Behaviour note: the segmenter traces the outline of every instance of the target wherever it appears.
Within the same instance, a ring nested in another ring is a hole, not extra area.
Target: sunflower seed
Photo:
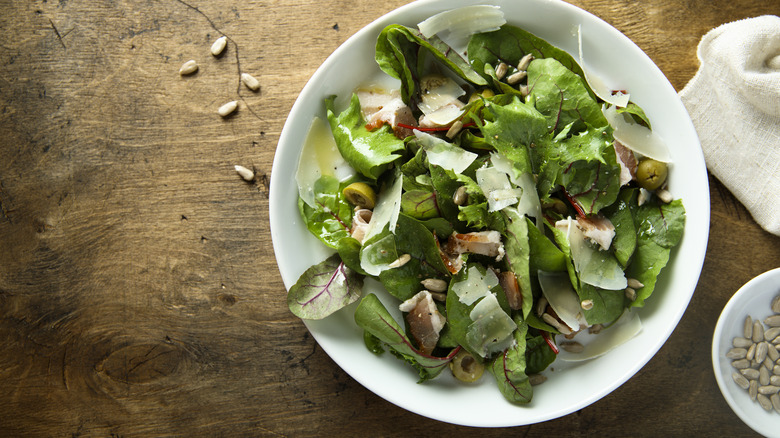
[[[602,329],[604,328],[603,324],[595,324],[590,327],[589,326],[588,332],[591,334],[599,334]]]
[[[409,262],[411,258],[410,254],[404,254],[400,256],[394,261],[392,262],[387,266],[390,268],[397,268],[402,266]]]
[[[761,342],[757,344],[755,345],[757,345],[755,353],[755,358],[756,362],[763,363],[767,356],[767,352],[768,344],[765,342]]]
[[[627,285],[633,289],[640,289],[644,287],[644,284],[634,278],[628,278],[627,281]]]
[[[768,357],[763,361],[762,366],[763,366],[767,368],[770,372],[774,365],[774,362]]]
[[[769,384],[776,386],[780,386],[780,376],[775,375],[771,375],[769,378]]]
[[[752,361],[753,361],[755,356],[756,344],[751,344],[751,346],[747,349],[746,358],[747,360]]]
[[[778,315],[773,315],[764,319],[764,323],[771,327],[780,327],[780,314],[776,314]]]
[[[518,89],[523,97],[525,97],[529,95],[529,89],[527,85],[522,85],[518,87]]]
[[[543,321],[552,326],[562,334],[567,335],[572,333],[570,328],[564,324],[563,324],[553,317],[548,313],[544,313],[542,316]]]
[[[429,279],[422,280],[421,283],[426,289],[432,292],[443,292],[447,290],[448,284],[446,281],[440,279],[432,278],[427,278]]]
[[[232,113],[236,110],[238,106],[238,102],[236,101],[231,101],[224,104],[218,108],[218,114],[223,117],[226,117]]]
[[[775,313],[779,313],[780,315],[780,295],[778,295],[772,300],[771,305],[771,310]]]
[[[560,347],[566,351],[572,353],[582,353],[584,350],[584,346],[578,342],[572,341],[564,341],[559,344]]]
[[[755,380],[751,380],[753,381],[750,381],[748,390],[750,399],[754,401],[755,401],[758,393],[758,382]]]
[[[625,295],[631,302],[635,301],[637,297],[636,292],[633,288],[629,287],[628,286],[625,290]]]
[[[760,321],[758,320],[757,320],[753,322],[752,334],[752,338],[753,342],[759,342],[763,340],[764,340],[764,328]]]
[[[776,412],[780,413],[780,394],[775,394],[770,397],[770,399],[771,403]]]
[[[529,383],[533,386],[535,386],[544,383],[547,379],[547,377],[541,374],[532,374],[528,376],[529,378]]]
[[[767,368],[762,366],[759,370],[759,384],[764,386],[770,384],[770,377],[769,372]]]
[[[742,348],[746,348],[751,346],[752,345],[752,341],[750,339],[746,338],[737,337],[733,339],[732,343],[734,347]]]
[[[780,386],[767,385],[765,386],[759,386],[758,390],[759,394],[770,395],[778,393],[779,390],[780,392]]]
[[[673,196],[668,190],[664,189],[660,189],[656,191],[656,195],[660,201],[661,201],[666,204],[667,204],[673,201]]]
[[[260,82],[256,78],[251,75],[247,73],[241,73],[241,80],[243,84],[248,88],[253,91],[258,91],[260,88]]]
[[[186,62],[181,66],[179,71],[180,75],[189,75],[195,73],[198,69],[198,65],[196,61],[194,60],[190,60]]]
[[[581,301],[581,308],[585,310],[589,310],[592,309],[594,304],[592,300],[588,299]]]
[[[215,40],[210,49],[211,53],[215,56],[219,56],[225,49],[227,44],[227,40],[226,36],[221,36]]]
[[[639,193],[637,199],[638,206],[642,206],[643,205],[648,201],[650,196],[650,192],[643,188],[640,188]]]
[[[744,389],[748,389],[750,385],[750,383],[741,373],[737,372],[733,372],[732,377],[735,382],[739,386]]]
[[[780,376],[780,365],[775,365],[772,371],[774,375]]]
[[[234,167],[236,172],[241,176],[241,178],[248,182],[250,182],[254,180],[255,175],[253,171],[245,167],[239,165],[235,165]]]
[[[446,302],[446,294],[442,293],[435,292],[431,292],[431,295],[434,300],[441,302]]]
[[[780,336],[780,327],[773,327],[773,328],[766,329],[764,333],[764,337],[766,341],[771,341],[775,338],[779,336]]]
[[[751,316],[748,315],[745,319],[744,324],[744,337],[748,339],[752,339],[753,327],[753,322]]]
[[[466,187],[465,185],[458,187],[453,196],[453,202],[457,205],[463,205],[465,204],[467,200],[467,196]]]
[[[547,299],[543,296],[538,300],[536,311],[539,316],[545,314],[548,303]]]
[[[744,368],[746,369],[741,369],[740,371],[744,376],[750,380],[757,380],[759,377],[759,371],[755,369],[751,368]]]
[[[497,66],[495,70],[495,74],[497,79],[500,80],[506,75],[508,69],[508,65],[506,63],[502,62],[497,65]]]
[[[527,77],[527,72],[523,70],[522,71],[518,71],[512,74],[507,77],[507,83],[511,85],[513,85],[521,81]]]
[[[730,359],[743,359],[746,357],[747,351],[745,348],[732,348],[726,353],[726,357]]]
[[[530,62],[534,60],[534,56],[533,55],[529,53],[522,57],[518,63],[517,68],[517,70],[522,71],[526,71],[530,63]]]
[[[762,408],[766,410],[766,411],[770,411],[772,408],[772,404],[768,397],[766,395],[762,394],[757,394],[757,399]]]
[[[739,370],[749,368],[751,362],[746,359],[739,359],[732,362],[732,365],[734,368],[741,369]]]
[[[768,345],[767,352],[767,357],[772,361],[777,361],[780,357],[780,353],[775,346],[771,344],[766,344]]]
[[[456,120],[450,127],[446,133],[446,137],[450,139],[452,139],[461,131],[463,127],[463,123],[459,120]]]
[[[780,336],[778,336],[773,339],[772,340],[771,342],[776,345],[780,345]]]

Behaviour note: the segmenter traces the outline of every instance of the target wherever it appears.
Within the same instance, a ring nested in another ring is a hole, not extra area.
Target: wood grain
[[[79,0],[0,0],[0,149],[0,413],[2,436],[364,436],[419,436],[433,433],[472,435],[475,430],[443,424],[411,414],[369,393],[336,366],[289,311],[273,254],[268,223],[268,185],[275,148],[288,111],[305,82],[328,55],[358,29],[407,1],[372,2],[364,0],[283,1]],[[728,409],[715,384],[709,360],[711,334],[720,311],[734,291],[753,276],[780,265],[780,240],[758,228],[748,213],[718,181],[711,177],[711,234],[703,272],[691,305],[670,340],[639,374],[597,404],[555,421],[512,429],[481,430],[479,435],[642,436],[705,434],[709,436],[745,436],[753,433]],[[645,50],[679,91],[697,70],[696,45],[706,31],[724,22],[778,11],[778,2],[741,0],[584,0],[573,2],[615,26]],[[213,39],[224,34],[230,40],[225,54],[215,58],[207,52]],[[257,170],[256,182],[246,183],[232,171],[235,163]],[[258,77],[263,87],[254,93],[239,84],[241,71]],[[240,100],[240,110],[225,120],[215,110],[229,100]],[[195,58],[201,67],[193,76],[179,77],[180,65]]]

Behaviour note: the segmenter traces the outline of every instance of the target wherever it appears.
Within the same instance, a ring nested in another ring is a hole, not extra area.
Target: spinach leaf
[[[584,129],[586,125],[595,126],[607,126],[608,122],[601,111],[601,107],[590,93],[586,83],[583,78],[570,70],[554,59],[538,59],[531,62],[528,68],[528,80],[529,92],[528,101],[541,113],[546,117],[548,131],[556,134],[572,123],[572,132],[577,132]]]
[[[445,357],[436,357],[422,354],[415,348],[404,332],[404,328],[395,321],[381,302],[374,294],[369,294],[360,301],[355,313],[355,320],[358,326],[389,346],[394,355],[412,365],[418,372],[421,382],[436,377],[447,366],[457,349]]]
[[[472,36],[467,49],[469,60],[475,71],[481,72],[486,79],[490,80],[490,75],[484,73],[487,67],[491,69],[501,61],[512,66],[517,65],[521,58],[527,54],[532,54],[536,59],[547,58],[556,59],[567,68],[580,76],[584,76],[581,68],[571,55],[529,32],[514,26],[506,25],[498,30],[491,32],[476,34]]]
[[[533,392],[529,379],[526,373],[526,336],[528,329],[528,325],[520,318],[515,318],[515,322],[518,327],[515,331],[513,336],[515,341],[514,345],[495,357],[489,364],[488,369],[495,378],[498,384],[499,389],[503,396],[511,402],[524,404],[528,403],[532,400]]]
[[[546,342],[543,336],[539,334],[535,335],[531,335],[529,330],[529,334],[526,339],[526,373],[530,375],[539,373],[545,370],[555,360],[556,355]]]
[[[562,271],[566,271],[566,257],[562,251],[546,236],[537,228],[529,218],[526,218],[528,231],[530,255],[529,260],[529,271],[534,274],[540,270],[549,272]]]
[[[625,295],[623,290],[607,290],[599,288],[583,282],[577,292],[581,302],[582,300],[591,300],[594,306],[588,310],[583,310],[583,314],[586,320],[590,325],[611,323],[619,318],[625,307]]]
[[[636,204],[636,189],[623,189],[620,193],[618,199],[615,204],[606,209],[605,214],[615,228],[615,236],[612,242],[612,249],[618,261],[624,268],[627,267],[636,248],[637,242],[637,235],[631,208],[631,203]]]
[[[521,216],[515,209],[504,209],[502,212],[505,224],[504,238],[505,254],[505,259],[510,269],[516,276],[522,295],[522,310],[523,318],[527,317],[533,307],[533,295],[531,287],[530,268],[530,253],[529,228],[535,228],[534,226],[530,226],[526,220],[525,216]]]
[[[597,161],[575,161],[565,168],[561,168],[558,180],[572,199],[578,202],[586,214],[596,214],[603,208],[615,202],[620,190],[619,178],[620,170],[614,149],[610,147],[601,152],[605,162]]]
[[[309,268],[304,273],[290,289],[287,298],[288,306],[293,314],[303,319],[321,319],[354,302],[360,297],[363,281],[363,277],[357,274],[342,263],[338,254],[333,254],[324,261]]]
[[[401,203],[401,211],[410,216],[416,219],[424,220],[440,216],[435,195],[432,191],[420,190],[413,190],[402,193]]]
[[[309,231],[327,246],[336,249],[340,240],[350,236],[350,229],[352,218],[352,208],[343,196],[339,182],[336,178],[329,176],[323,176],[314,183],[314,193],[315,207],[311,207],[299,197],[298,203],[299,211]]]
[[[486,142],[492,146],[501,154],[512,161],[519,173],[532,172],[531,163],[527,147],[547,133],[547,122],[545,116],[538,111],[531,105],[522,102],[515,96],[511,101],[503,105],[491,103],[485,105],[485,123],[480,128]]]
[[[392,128],[388,125],[369,131],[362,116],[360,104],[357,94],[353,94],[348,108],[337,116],[334,111],[334,102],[335,96],[328,97],[325,101],[328,121],[339,151],[345,160],[356,170],[371,181],[375,181],[394,162],[401,157],[401,152],[405,151],[405,143],[394,135]]]
[[[425,67],[425,54],[430,54],[445,67],[449,69],[463,79],[475,85],[486,85],[487,81],[480,76],[463,57],[436,36],[426,39],[416,30],[396,24],[385,27],[378,37],[376,48],[375,59],[381,69],[390,76],[401,80],[401,95],[404,102],[414,108],[418,102],[419,96],[418,84]]]
[[[635,207],[634,215],[637,229],[637,247],[631,264],[627,270],[627,276],[635,278],[645,286],[637,290],[637,299],[629,305],[635,307],[642,307],[646,299],[652,294],[658,275],[668,262],[670,254],[672,248],[677,245],[682,237],[685,221],[685,211],[680,199],[667,204],[659,204],[655,202],[651,202],[639,207]]]

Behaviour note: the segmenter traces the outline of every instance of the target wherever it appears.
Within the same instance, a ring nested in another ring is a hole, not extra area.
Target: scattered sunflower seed
[[[632,287],[627,287],[625,290],[625,295],[631,302],[635,301],[637,297],[635,289],[631,288]]]
[[[236,101],[231,101],[224,104],[218,108],[218,114],[223,117],[226,117],[235,111],[238,107],[238,102]]]
[[[750,365],[750,361],[746,359],[737,359],[739,360],[735,360],[732,362],[732,366],[737,369],[744,369],[749,368]]]
[[[759,320],[753,321],[752,338],[753,342],[759,342],[763,340],[764,340],[764,330],[763,326]]]
[[[439,279],[431,278],[421,280],[421,284],[428,290],[432,292],[443,292],[447,290],[448,284],[446,281]]]
[[[248,88],[253,91],[258,91],[260,88],[260,82],[256,78],[251,75],[247,73],[241,73],[241,80],[243,84]]]
[[[732,348],[726,353],[726,357],[730,359],[742,359],[746,358],[747,350],[744,348]]]
[[[778,315],[773,315],[769,317],[767,317],[764,321],[765,324],[771,327],[780,327],[780,314],[776,314]]]
[[[770,384],[770,376],[767,368],[762,366],[759,370],[759,384],[765,386]]]
[[[746,358],[747,360],[752,361],[754,360],[755,356],[756,344],[751,344],[751,346],[747,349]]]
[[[582,353],[584,350],[584,346],[578,342],[574,341],[564,341],[559,344],[560,347],[566,351],[572,353]]]
[[[572,333],[570,329],[548,313],[544,313],[542,316],[543,321],[552,326],[562,334],[567,335]]]
[[[581,308],[585,310],[590,310],[593,306],[593,301],[589,299],[588,299],[581,301]]]
[[[744,376],[750,380],[757,380],[759,377],[759,371],[755,369],[751,368],[744,368],[746,369],[741,369],[740,371]]]
[[[780,327],[771,327],[773,328],[766,329],[764,332],[764,337],[766,341],[771,341],[775,338],[779,336],[780,336]]]
[[[761,342],[757,344],[756,349],[755,358],[756,362],[763,363],[767,356],[767,351],[768,345],[766,342]]]
[[[539,316],[541,316],[545,314],[548,303],[547,299],[543,296],[538,299],[536,311]]]
[[[529,383],[533,386],[535,386],[544,383],[547,379],[547,377],[541,374],[532,374],[528,376],[529,378]]]
[[[780,390],[780,386],[766,385],[764,386],[759,386],[758,391],[760,394],[769,395],[775,394],[779,392]]]
[[[638,280],[634,278],[628,278],[627,281],[627,285],[633,289],[640,289],[644,287],[644,284],[642,283]]]
[[[184,76],[185,75],[189,75],[195,73],[198,69],[198,65],[196,61],[194,60],[190,60],[186,62],[181,66],[179,71],[180,75]]]
[[[662,202],[667,204],[673,201],[673,196],[668,190],[664,189],[661,189],[656,191],[656,195]]]
[[[746,390],[750,387],[750,382],[745,376],[738,372],[733,372],[732,375],[733,380],[737,383],[737,385]]]
[[[461,131],[463,127],[463,123],[459,120],[456,120],[450,127],[446,133],[446,137],[450,139],[452,139]]]
[[[751,380],[753,381],[750,381],[748,390],[749,396],[752,401],[755,401],[757,397],[758,391],[758,382],[755,380]]]
[[[534,56],[533,55],[529,53],[522,57],[519,62],[517,66],[517,70],[520,71],[526,71],[528,67],[530,64],[530,62],[534,60]]]
[[[766,395],[762,394],[757,394],[757,399],[762,408],[769,412],[772,408],[772,404],[770,400]]]
[[[735,347],[742,348],[746,348],[750,347],[751,344],[752,346],[752,342],[750,339],[746,338],[737,337],[733,339],[732,344]]]
[[[411,258],[410,254],[404,254],[400,256],[394,261],[388,265],[391,268],[397,268],[402,266],[409,262]]]
[[[527,74],[527,72],[523,70],[515,72],[507,77],[507,83],[511,85],[513,85],[521,81],[526,78]]]
[[[502,62],[497,65],[497,66],[495,70],[495,74],[497,79],[499,80],[503,79],[506,74],[508,69],[508,65],[506,63]]]
[[[226,36],[221,36],[215,40],[210,49],[213,56],[219,56],[225,49],[227,44],[227,40]]]
[[[744,327],[744,337],[748,339],[751,339],[753,335],[753,323],[752,319],[750,315],[749,315],[745,318]]]
[[[453,196],[453,202],[457,205],[463,205],[465,204],[467,200],[467,196],[466,187],[465,185],[458,187]]]
[[[591,334],[598,334],[604,328],[603,324],[595,324],[590,327],[589,326],[588,332]]]
[[[245,167],[239,165],[235,165],[234,167],[236,172],[241,176],[241,178],[248,182],[250,182],[254,180],[255,175],[253,171]]]
[[[431,292],[431,295],[434,300],[441,302],[446,302],[446,294],[437,292]]]

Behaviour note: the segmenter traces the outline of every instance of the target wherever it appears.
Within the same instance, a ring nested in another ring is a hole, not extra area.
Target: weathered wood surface
[[[474,434],[475,430],[438,423],[407,412],[370,393],[334,365],[285,306],[285,291],[274,260],[268,225],[268,182],[276,144],[289,108],[310,75],[337,46],[364,25],[407,1],[153,0],[0,0],[0,241],[0,436],[275,436],[342,435],[417,436],[440,431],[446,434]],[[746,211],[720,183],[711,177],[712,232],[701,279],[688,311],[661,352],[630,381],[594,405],[558,420],[511,430],[480,430],[480,435],[632,436],[746,436],[752,432],[731,412],[718,391],[709,362],[711,334],[723,305],[746,280],[780,264],[780,239],[761,230]],[[706,31],[727,21],[780,11],[778,1],[730,0],[584,0],[575,2],[617,27],[648,53],[679,91],[697,70],[696,45]],[[226,54],[216,59],[207,52],[212,40],[222,33],[231,39]],[[220,104],[238,98],[242,104],[237,114],[223,121],[215,112]],[[259,79],[263,87],[257,94],[239,86],[239,72],[249,72]],[[234,163],[258,170],[257,183],[245,184],[232,170]],[[199,73],[182,79],[177,69],[190,58],[200,63]]]

